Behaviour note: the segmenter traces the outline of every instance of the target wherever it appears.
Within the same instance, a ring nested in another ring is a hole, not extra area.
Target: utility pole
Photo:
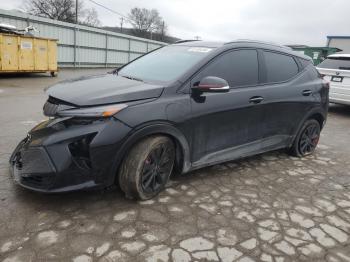
[[[194,36],[195,40],[200,40],[202,38],[199,36],[195,36],[195,38]]]
[[[164,39],[164,35],[165,23],[163,19],[162,26],[162,42]]]
[[[123,25],[124,19],[122,16],[120,19],[120,28],[121,34],[123,31]]]
[[[76,8],[75,12],[76,18],[75,16],[76,20],[77,21],[75,21],[77,25],[78,23],[78,0],[76,0]]]

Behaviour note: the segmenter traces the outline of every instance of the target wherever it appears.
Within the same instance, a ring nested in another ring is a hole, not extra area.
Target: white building
[[[343,50],[341,53],[346,53],[350,54],[350,36],[327,36],[327,47],[334,47]]]

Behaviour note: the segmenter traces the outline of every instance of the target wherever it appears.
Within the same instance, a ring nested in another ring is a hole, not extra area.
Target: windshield
[[[333,69],[346,70],[350,70],[350,57],[331,57],[333,58],[328,58],[318,65],[319,68]]]
[[[118,75],[131,78],[136,80],[149,81],[167,82],[175,80],[183,74],[208,54],[213,49],[211,48],[182,46],[168,46],[159,49],[144,56],[127,65],[118,71]]]

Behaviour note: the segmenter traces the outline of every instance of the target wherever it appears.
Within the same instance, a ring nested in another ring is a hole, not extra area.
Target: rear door
[[[307,113],[313,106],[313,104],[317,102],[314,95],[315,84],[314,79],[310,74],[299,65],[297,60],[291,55],[268,50],[259,50],[259,56],[262,61],[262,66],[263,76],[261,88],[261,92],[264,97],[262,109],[263,117],[263,125],[261,130],[263,138],[262,146],[265,150],[288,146],[292,136],[296,131],[299,124]]]
[[[318,65],[318,71],[324,76],[325,74],[324,79],[330,82],[329,98],[331,102],[350,104],[350,56],[341,55],[332,57],[334,56],[329,57],[324,61]]]
[[[253,150],[259,151],[259,143],[258,142],[261,138],[261,113],[259,103],[255,103],[249,100],[255,97],[259,97],[260,91],[257,86],[259,76],[257,51],[254,49],[240,49],[226,52],[213,60],[198,73],[192,80],[191,85],[194,85],[203,78],[207,76],[216,76],[224,79],[229,83],[230,89],[228,93],[204,93],[200,96],[192,95],[191,100],[192,114],[191,127],[193,132],[192,137],[192,159],[194,166],[199,165],[208,164],[247,155]]]

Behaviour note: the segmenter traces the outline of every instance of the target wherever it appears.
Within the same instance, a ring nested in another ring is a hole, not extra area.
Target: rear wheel
[[[173,168],[175,160],[175,148],[174,144],[170,138],[163,136],[155,136],[144,139],[132,148],[122,163],[119,175],[119,184],[121,188],[125,193],[128,198],[135,198],[143,200],[149,199],[157,195],[165,187]]]
[[[312,154],[315,150],[317,146],[320,136],[320,125],[318,121],[314,119],[311,119],[306,121],[300,130],[298,134],[290,151],[291,154],[295,156],[300,157],[306,156]]]

